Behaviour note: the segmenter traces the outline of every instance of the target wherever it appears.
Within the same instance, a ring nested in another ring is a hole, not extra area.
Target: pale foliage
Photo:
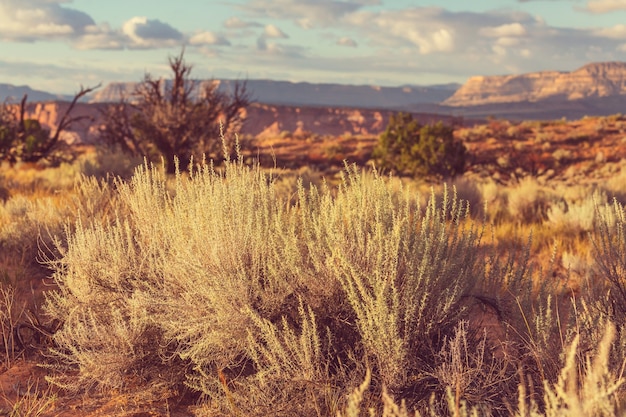
[[[570,315],[567,324],[554,285],[537,286],[529,264],[530,250],[507,259],[486,253],[481,245],[483,227],[471,219],[468,205],[445,187],[438,198],[434,190],[428,200],[381,176],[346,165],[339,186],[298,184],[295,194],[281,195],[275,177],[256,166],[246,166],[240,158],[217,169],[210,163],[191,164],[188,172],[167,176],[162,168],[142,164],[130,181],[117,180],[113,186],[85,178],[77,188],[80,198],[94,202],[71,206],[77,220],[67,226],[63,238],[56,241],[57,258],[48,262],[59,290],[48,292],[45,310],[50,320],[59,319],[63,325],[54,336],[53,365],[62,372],[51,380],[72,391],[149,386],[178,391],[184,385],[208,399],[218,414],[291,416],[298,415],[359,415],[362,406],[387,416],[406,416],[411,408],[427,415],[507,415],[515,411],[516,388],[531,389],[534,400],[518,404],[530,413],[575,407],[564,399],[559,387],[585,402],[592,391],[571,391],[569,370],[572,357],[561,354],[577,333],[581,337],[574,364],[585,378],[593,371],[582,352],[605,344],[593,329],[599,321],[620,319],[614,312],[592,313],[602,302],[592,302],[585,316]],[[598,210],[594,216],[611,216],[612,221],[595,222],[603,228],[596,246],[614,285],[623,278],[623,210],[617,204],[615,210]],[[616,371],[623,338],[619,337],[609,362],[596,361],[608,386],[581,377],[579,383],[600,389],[602,407],[613,407],[618,390]],[[478,322],[465,323],[475,306],[496,310],[502,339],[487,338]],[[539,194],[515,203],[534,219],[537,199],[547,204],[547,195]],[[368,367],[368,381],[350,399],[343,396],[347,388],[356,385]]]
[[[554,384],[544,381],[544,405],[542,410],[533,399],[528,399],[527,387],[523,381],[519,385],[519,397],[516,409],[510,414],[516,417],[604,417],[625,415],[619,406],[618,390],[624,381],[623,376],[614,374],[608,370],[609,353],[617,331],[613,324],[607,324],[603,338],[591,354],[586,355],[582,363],[576,359],[579,354],[579,336],[575,337],[572,343],[565,351],[566,357],[558,379]],[[368,371],[362,384],[350,394],[344,410],[337,413],[337,417],[362,417],[362,403],[371,381],[371,375]],[[403,403],[399,405],[385,392],[382,398],[382,411],[378,412],[373,408],[367,410],[370,417],[408,417],[412,415]],[[448,391],[449,412],[443,415],[454,417],[470,417],[487,416],[491,413],[467,406],[464,401],[458,403],[453,390]],[[420,412],[415,411],[414,416],[443,416],[438,411],[431,408]]]

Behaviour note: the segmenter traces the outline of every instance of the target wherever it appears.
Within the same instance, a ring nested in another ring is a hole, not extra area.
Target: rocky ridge
[[[0,102],[18,103],[26,93],[29,101],[38,101],[61,100],[71,100],[73,96],[52,94],[47,92],[33,89],[25,85],[17,86],[10,84],[0,83]]]
[[[458,107],[485,105],[503,103],[550,101],[570,101],[586,99],[594,99],[615,96],[626,96],[626,62],[606,62],[588,64],[572,72],[546,71],[517,75],[495,76],[476,76],[471,78],[449,98],[443,101],[442,105]]]
[[[460,85],[456,84],[450,84],[427,86],[418,86],[408,85],[396,87],[386,87],[367,85],[318,84],[302,82],[296,83],[286,81],[260,80],[247,80],[247,89],[253,101],[261,103],[277,105],[305,106],[346,107],[373,108],[389,108],[419,103],[438,103],[451,96]],[[132,94],[138,83],[130,82],[111,83],[97,91],[89,99],[89,103],[117,102],[121,97],[132,98]],[[233,90],[235,80],[200,80],[197,85],[196,95],[205,83],[214,83],[218,85],[218,90],[229,92]]]

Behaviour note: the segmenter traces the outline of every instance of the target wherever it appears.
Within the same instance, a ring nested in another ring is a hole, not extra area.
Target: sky
[[[54,93],[73,94],[83,86],[105,85],[113,81],[141,81],[146,73],[156,77],[169,77],[168,58],[184,52],[186,62],[193,65],[192,78],[260,79],[388,86],[437,84],[454,82],[463,83],[471,76],[514,74],[547,70],[572,71],[590,62],[626,61],[626,0],[214,0],[0,0],[0,83],[23,85]]]

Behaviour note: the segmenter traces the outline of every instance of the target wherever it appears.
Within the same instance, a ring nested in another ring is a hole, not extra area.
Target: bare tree
[[[25,94],[20,103],[19,107],[11,106],[6,103],[0,108],[0,159],[8,161],[12,164],[19,161],[28,162],[36,162],[42,160],[58,160],[69,154],[64,142],[60,140],[61,133],[70,128],[73,123],[90,118],[89,116],[71,116],[72,111],[80,99],[101,86],[85,88],[81,85],[80,91],[76,94],[60,120],[59,124],[53,134],[47,129],[43,128],[37,119],[26,118],[26,109],[27,95]]]
[[[117,103],[108,106],[104,112],[104,125],[100,132],[104,141],[134,155],[145,156],[154,161],[163,157],[166,161],[168,172],[174,172],[174,157],[179,157],[181,169],[185,169],[192,156],[199,157],[206,155],[210,157],[218,157],[222,148],[220,129],[224,131],[227,140],[232,140],[232,134],[237,132],[242,124],[241,111],[250,104],[250,98],[246,89],[246,82],[235,82],[232,93],[228,94],[218,89],[218,84],[212,81],[201,83],[190,78],[192,66],[184,62],[184,50],[177,56],[169,58],[169,65],[173,73],[173,79],[169,83],[146,74],[143,81],[136,88],[129,101],[125,96]]]

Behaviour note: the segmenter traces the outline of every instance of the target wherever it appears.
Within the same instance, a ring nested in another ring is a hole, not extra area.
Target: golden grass
[[[283,380],[308,379],[324,380],[328,375],[329,364],[322,347],[329,349],[325,337],[327,330],[315,323],[330,318],[318,317],[310,309],[294,300],[286,301],[294,294],[293,287],[307,287],[304,281],[293,281],[287,286],[278,281],[270,282],[265,274],[286,268],[281,273],[285,276],[300,274],[307,279],[322,277],[334,268],[345,275],[339,283],[347,289],[350,300],[345,301],[357,305],[362,309],[355,308],[357,320],[352,323],[354,327],[370,334],[360,349],[371,350],[366,367],[362,362],[357,370],[364,370],[373,364],[377,369],[373,375],[368,371],[365,381],[353,394],[347,402],[336,398],[344,398],[338,392],[348,393],[347,381],[355,382],[357,373],[354,368],[349,376],[346,371],[339,388],[329,382],[326,386],[311,388],[304,385],[295,388],[291,395],[296,395],[299,400],[305,398],[313,404],[309,409],[323,409],[323,402],[332,403],[333,415],[341,403],[344,407],[338,415],[356,416],[370,405],[385,416],[409,416],[408,407],[401,404],[402,398],[398,392],[390,393],[382,388],[382,384],[393,385],[406,380],[401,363],[409,354],[406,350],[406,340],[391,338],[404,320],[393,315],[398,311],[391,309],[379,295],[395,289],[374,283],[370,288],[357,278],[354,265],[365,265],[364,259],[375,257],[376,253],[392,253],[391,246],[403,244],[393,233],[386,237],[376,236],[381,230],[364,230],[355,234],[353,238],[376,243],[376,247],[363,252],[349,252],[349,242],[333,238],[335,243],[346,247],[336,246],[332,265],[325,265],[323,260],[315,260],[316,275],[293,262],[303,248],[295,249],[297,223],[293,223],[292,235],[278,235],[273,222],[287,221],[290,215],[288,204],[298,205],[304,189],[313,186],[322,190],[327,187],[332,190],[328,201],[321,206],[327,212],[319,212],[329,217],[320,217],[317,233],[331,233],[322,227],[323,219],[330,220],[348,236],[358,226],[351,223],[354,219],[344,213],[359,213],[364,219],[385,212],[390,216],[398,215],[395,208],[387,213],[380,201],[386,196],[406,192],[425,209],[429,184],[396,178],[384,180],[384,185],[366,179],[362,189],[350,189],[350,195],[341,197],[341,191],[336,188],[340,181],[336,178],[326,178],[323,173],[311,168],[302,168],[296,171],[272,169],[259,171],[253,181],[260,179],[254,197],[249,196],[251,177],[237,176],[228,179],[231,188],[226,187],[210,200],[207,196],[221,186],[210,182],[205,183],[202,189],[194,189],[194,179],[187,174],[168,179],[162,189],[156,184],[141,183],[141,177],[135,177],[135,183],[121,180],[114,184],[80,177],[82,173],[94,168],[83,163],[42,170],[32,166],[0,167],[0,178],[8,193],[5,201],[0,200],[0,247],[4,254],[0,261],[0,271],[5,266],[29,268],[40,268],[41,248],[54,247],[51,236],[59,236],[61,246],[65,245],[66,232],[73,236],[73,227],[85,227],[93,236],[82,235],[94,249],[98,243],[110,238],[108,226],[111,220],[120,217],[117,242],[128,252],[134,249],[129,242],[149,248],[149,252],[136,253],[135,264],[145,266],[151,257],[157,257],[166,252],[166,247],[150,241],[150,237],[159,227],[171,224],[172,230],[160,229],[159,233],[167,232],[169,241],[177,244],[179,249],[192,242],[196,247],[177,253],[179,264],[164,265],[166,273],[174,275],[187,268],[196,280],[186,287],[174,281],[165,282],[164,286],[180,285],[179,290],[182,297],[189,296],[189,292],[202,285],[202,275],[193,275],[199,270],[207,267],[223,269],[224,275],[219,279],[226,280],[228,270],[237,276],[234,281],[240,288],[224,287],[221,296],[238,297],[248,296],[252,289],[244,288],[242,282],[247,278],[227,268],[252,264],[261,269],[266,268],[258,275],[259,282],[254,291],[264,288],[274,291],[272,297],[284,297],[282,301],[259,298],[255,303],[262,306],[258,311],[243,313],[236,309],[228,310],[228,321],[216,323],[226,331],[227,326],[236,323],[251,329],[261,329],[246,344],[245,331],[230,334],[228,342],[236,355],[231,352],[219,352],[225,359],[232,360],[239,355],[249,354],[258,369],[273,363],[276,369],[260,376],[253,389],[248,387],[250,395],[254,395],[257,402],[267,393],[262,392],[265,386],[275,390]],[[488,233],[493,231],[494,241],[483,239],[480,244],[485,247],[492,246],[503,253],[529,250],[536,269],[543,269],[546,274],[531,274],[530,279],[538,281],[552,275],[565,282],[564,292],[573,291],[577,293],[595,277],[594,260],[591,255],[593,248],[589,234],[594,232],[587,225],[596,223],[597,212],[590,212],[585,198],[595,191],[600,192],[596,207],[608,202],[611,195],[626,195],[626,183],[618,180],[609,181],[602,187],[574,186],[566,187],[561,184],[539,183],[531,179],[517,185],[505,186],[493,184],[457,181],[455,185],[460,197],[470,200],[472,209],[469,217],[457,220],[464,231],[471,222],[486,222]],[[569,335],[570,347],[561,353],[568,354],[559,378],[546,383],[545,387],[531,387],[519,382],[519,402],[512,407],[511,414],[522,416],[564,415],[576,417],[586,415],[609,415],[607,410],[613,410],[615,393],[621,393],[621,375],[610,374],[606,357],[608,347],[614,340],[609,325],[606,338],[601,341],[594,357],[586,357],[578,352],[578,340]],[[241,413],[240,406],[246,401],[245,391],[238,390],[243,384],[240,377],[227,368],[218,367],[210,379],[202,380],[212,365],[199,362],[196,379],[188,381],[189,385],[202,388],[207,392],[216,389],[215,399],[225,401],[225,406],[217,407],[222,412],[230,410],[232,416]],[[115,354],[131,357],[137,347],[125,344],[105,346],[112,334],[131,341],[144,336],[148,328],[137,322],[108,327],[102,335],[87,329],[90,320],[99,320],[86,314],[79,321],[86,333],[80,336],[84,342],[99,342],[111,351],[98,357],[103,361],[118,358]],[[429,405],[427,399],[419,401],[422,412],[440,413],[449,412],[455,416],[484,415],[467,403],[468,394],[461,396],[462,392],[473,392],[465,380],[464,385],[454,386]],[[548,328],[532,322],[533,317],[538,317],[539,305],[529,308],[521,298],[515,298],[527,329],[518,330],[520,338],[536,344],[537,351],[548,348],[540,345],[534,325],[538,329]],[[481,370],[469,365],[483,367],[488,362],[484,352],[473,359],[463,354],[461,349],[452,349],[452,339],[446,339],[447,353],[440,353],[441,358],[455,354],[457,368],[470,375]],[[176,208],[181,216],[189,215],[188,224],[182,216],[173,223],[160,210],[153,207],[150,199],[160,192],[164,196],[174,191],[180,196]],[[208,331],[201,318],[210,313],[200,310],[193,312],[174,312],[170,317],[172,326],[167,330],[181,340],[189,340],[194,335],[178,333],[174,330],[176,316],[186,315],[195,322],[197,332]],[[274,244],[282,240],[295,240],[289,250],[276,255],[267,266],[261,263],[262,252],[258,244],[267,245],[270,241]],[[133,275],[124,270],[124,259],[114,257],[105,261],[106,265],[102,270],[108,273],[134,279]],[[319,309],[323,305],[325,294],[332,294],[337,288],[327,285],[329,281],[320,281],[323,288],[308,287],[307,292],[320,291],[315,302],[309,302]],[[147,293],[135,293],[131,312],[144,318],[148,316],[144,297]],[[442,366],[450,363],[444,362],[433,374],[439,375],[441,381],[451,380],[460,381],[458,371]],[[210,203],[216,211],[212,214],[228,216],[228,222],[221,224],[212,220],[201,211]],[[232,265],[200,264],[194,256],[198,253],[206,253],[205,261],[220,252],[219,262],[226,262]],[[126,364],[122,361],[112,373],[98,374],[98,363],[91,363],[93,376],[104,379],[121,370]],[[216,230],[221,230],[216,237],[222,236],[223,241],[239,245],[237,250],[230,250],[217,240],[213,241],[206,239]],[[273,193],[288,202],[267,208],[262,204]],[[83,265],[87,272],[98,259],[102,260],[106,253],[94,251],[91,261]],[[285,304],[291,307],[290,321],[282,322],[276,318],[284,313],[281,309]],[[531,389],[536,389],[542,393],[541,406],[529,399]],[[205,352],[194,351],[191,345],[184,354],[199,361]],[[247,204],[252,204],[260,210],[250,217],[241,208]],[[22,404],[27,408],[38,409],[34,398],[23,398]],[[76,287],[78,292],[72,296],[82,297],[90,291],[87,287]],[[583,358],[574,374],[572,354]],[[159,354],[180,356],[183,351],[179,350],[172,352],[164,348]],[[456,344],[470,333],[468,328],[457,334]],[[219,294],[213,294],[202,302],[217,302]],[[443,194],[442,187],[436,186],[433,192],[440,199]],[[245,259],[237,254],[242,247],[250,257]],[[57,401],[50,395],[35,397],[50,400],[49,405]],[[254,221],[267,226],[264,230],[254,228]],[[131,229],[125,217],[138,225],[138,229]],[[379,340],[370,335],[377,333],[389,336]],[[603,367],[597,374],[589,364]],[[126,313],[120,308],[112,313],[122,316]],[[133,362],[134,372],[141,374],[142,370]],[[89,295],[100,299],[107,294],[101,293]],[[331,310],[333,314],[344,315],[344,310]],[[46,253],[53,258],[67,253]],[[273,186],[266,189],[262,185],[268,180]],[[374,397],[366,392],[373,387],[376,391]],[[353,174],[347,173],[347,181],[354,181]],[[289,395],[276,395],[275,399],[286,399]],[[458,361],[460,354],[465,362],[464,368]],[[316,397],[321,392],[325,392],[323,401]],[[206,349],[222,349],[216,344]],[[297,185],[299,176],[305,187]],[[278,217],[268,223],[262,223],[274,216]],[[29,274],[25,273],[20,280],[27,280]],[[356,207],[352,204],[358,200],[362,206]],[[382,257],[379,264],[388,267]],[[547,406],[553,414],[541,410]],[[77,226],[75,221],[80,218],[82,226]],[[242,187],[235,194],[232,187]],[[120,289],[127,284],[119,280]],[[146,354],[147,361],[156,359]],[[147,275],[137,274],[142,279],[146,279]],[[338,201],[345,206],[333,206]],[[370,196],[371,187],[377,190]],[[535,282],[533,286],[538,287],[542,282]],[[247,240],[253,236],[258,242]],[[443,258],[436,258],[436,262],[443,262]],[[147,349],[149,345],[142,345],[140,349]],[[70,240],[70,244],[77,244],[76,240]],[[386,372],[388,376],[381,376],[380,372]],[[12,286],[22,285],[13,281]],[[171,301],[164,300],[164,307]],[[485,212],[482,206],[488,202]],[[533,236],[528,248],[529,236]],[[276,379],[264,379],[273,375]],[[571,209],[579,206],[585,209]],[[342,315],[340,320],[348,320]],[[433,208],[433,215],[438,210]]]

